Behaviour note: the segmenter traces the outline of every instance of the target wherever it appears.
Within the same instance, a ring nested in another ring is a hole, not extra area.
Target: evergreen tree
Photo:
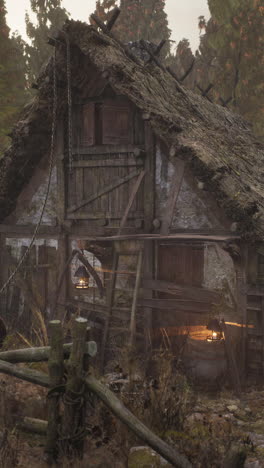
[[[191,49],[190,44],[188,39],[184,38],[179,42],[177,46],[175,55],[171,54],[167,61],[168,64],[176,74],[179,79],[183,77],[187,71],[190,68],[194,61],[194,56]],[[195,82],[194,74],[190,72],[183,82],[184,85],[191,89],[193,89],[195,85],[194,80]]]
[[[25,62],[23,54],[23,43],[20,36],[10,36],[10,31],[6,22],[6,13],[5,2],[4,0],[0,0],[0,157],[9,142],[8,133],[10,132],[19,112],[25,101],[25,89],[26,85],[25,78]]]
[[[200,74],[197,81],[210,80],[214,85],[213,92],[215,100],[232,98],[230,105],[252,123],[257,136],[264,138],[263,124],[264,120],[264,97],[263,74],[264,57],[263,53],[264,39],[264,8],[261,4],[261,0],[231,0],[224,2],[220,0],[208,0],[211,17],[205,26],[205,34],[202,38],[198,58],[199,65],[198,70]]]
[[[97,0],[96,3],[96,8],[94,13],[95,13],[98,18],[99,18],[104,22],[108,21],[112,9],[116,6],[117,6],[117,1],[115,0]]]
[[[48,36],[52,35],[53,31],[61,28],[63,24],[68,17],[67,11],[61,7],[62,0],[31,0],[31,6],[32,12],[36,15],[37,23],[36,25],[31,22],[28,13],[26,15],[26,22],[27,34],[30,40],[30,45],[26,45],[26,49],[28,64],[28,77],[30,83],[34,82],[39,73],[40,69],[50,56],[51,51],[50,47],[47,43]]]
[[[114,27],[115,34],[125,43],[131,41],[136,41],[143,39],[157,44],[163,39],[168,40],[171,32],[168,25],[167,15],[165,11],[165,0],[120,0],[120,5],[121,13]],[[96,4],[96,9],[95,14],[100,17],[101,20],[106,21],[109,17],[109,13],[114,6],[117,6],[118,2],[114,0],[98,0]],[[170,47],[169,41],[163,48],[162,56],[166,56],[169,53]]]

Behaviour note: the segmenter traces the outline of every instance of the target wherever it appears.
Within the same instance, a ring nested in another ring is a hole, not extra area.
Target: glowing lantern
[[[84,266],[79,266],[74,275],[76,278],[77,276],[77,281],[75,284],[75,288],[78,289],[88,289],[89,287],[89,279],[90,275],[89,274]]]
[[[221,328],[218,320],[216,319],[212,319],[207,326],[207,330],[211,330],[212,334],[207,337],[207,341],[221,341],[223,338],[223,336]]]

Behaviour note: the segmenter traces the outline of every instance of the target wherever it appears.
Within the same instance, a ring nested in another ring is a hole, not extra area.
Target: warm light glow
[[[79,278],[77,282],[75,284],[75,288],[78,289],[88,289],[89,287],[89,278]]]
[[[210,342],[217,341],[221,341],[223,338],[223,336],[221,332],[212,331],[212,335],[207,337],[206,341]]]

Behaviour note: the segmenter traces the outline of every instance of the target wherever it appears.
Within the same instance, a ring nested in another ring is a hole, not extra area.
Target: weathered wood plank
[[[112,191],[116,188],[127,182],[133,178],[138,176],[139,174],[139,170],[135,171],[122,178],[118,179],[114,182],[105,187],[100,189],[87,199],[76,205],[69,207],[68,212],[68,213],[72,213],[76,211],[86,205],[92,202],[97,199],[103,195]]]
[[[81,168],[97,168],[104,167],[102,168],[111,167],[135,167],[144,166],[144,162],[134,158],[131,158],[127,157],[129,158],[115,159],[87,160],[83,160],[75,161],[72,163],[72,167],[76,169]]]
[[[103,146],[98,145],[91,147],[85,146],[87,147],[75,148],[73,150],[73,155],[108,155],[115,154],[132,153],[139,148],[143,149],[143,145],[136,145],[128,144],[126,145],[101,145]]]
[[[175,206],[176,208],[177,201],[182,184],[184,173],[185,165],[182,160],[178,160],[175,164],[175,168],[176,172],[173,180],[171,183],[170,191],[164,212],[161,228],[161,235],[168,235],[169,233],[173,217]]]
[[[92,220],[105,219],[113,220],[122,219],[124,212],[115,211],[111,212],[107,211],[103,212],[92,211],[94,212],[82,213],[78,213],[68,214],[67,217],[69,220],[73,219],[77,220],[78,219]],[[127,219],[132,219],[143,218],[145,214],[141,211],[134,211],[129,213]],[[86,231],[87,233],[87,228]]]
[[[0,233],[4,233],[8,237],[27,237],[31,238],[36,229],[36,225],[18,225],[0,224]],[[53,226],[43,225],[39,227],[36,237],[38,238],[41,237],[47,238],[45,237],[57,238],[61,232],[61,228],[58,226]]]
[[[164,292],[172,295],[176,295],[179,297],[185,297],[185,299],[202,301],[208,303],[219,303],[220,299],[220,295],[216,292],[208,289],[196,287],[180,285],[174,283],[161,280],[157,280],[143,279],[142,284],[143,288],[148,289],[155,291]]]
[[[240,239],[240,236],[224,235],[208,235],[187,233],[171,234],[167,236],[163,236],[158,234],[130,234],[124,235],[126,234],[108,236],[102,237],[104,236],[92,237],[87,232],[86,238],[87,240],[100,241],[133,240],[171,240],[194,241],[217,242],[224,242],[226,241]]]
[[[128,203],[122,218],[118,232],[119,235],[125,225],[129,215],[129,213],[134,201],[140,186],[145,175],[145,171],[142,171],[139,175],[135,183],[132,191],[129,198]]]
[[[175,299],[158,299],[154,298],[150,299],[141,299],[141,297],[138,301],[138,307],[150,307],[154,309],[175,310],[176,312],[176,309],[180,311],[188,312],[201,313],[209,313],[211,310],[210,304],[203,302],[185,300]]]

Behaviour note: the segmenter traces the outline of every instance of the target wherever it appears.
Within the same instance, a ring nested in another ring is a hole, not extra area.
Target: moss
[[[158,455],[151,451],[147,448],[143,448],[132,452],[129,456],[128,463],[128,468],[159,468],[163,466]]]

